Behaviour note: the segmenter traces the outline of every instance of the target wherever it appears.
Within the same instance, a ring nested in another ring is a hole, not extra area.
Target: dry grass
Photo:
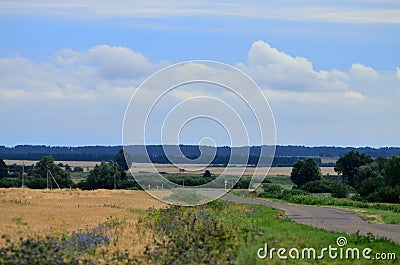
[[[118,247],[125,249],[129,249],[132,253],[137,253],[143,250],[144,246],[150,238],[148,232],[140,233],[136,230],[136,225],[139,218],[143,215],[145,210],[151,207],[159,208],[167,205],[155,199],[143,191],[111,190],[82,191],[78,190],[34,190],[18,188],[12,189],[0,189],[0,214],[1,218],[0,227],[0,234],[5,234],[10,236],[14,241],[20,237],[33,236],[58,235],[69,232],[76,231],[81,228],[90,227],[94,227],[112,217],[127,221],[125,225],[122,229],[122,233],[119,239]],[[0,245],[5,242],[0,241]]]

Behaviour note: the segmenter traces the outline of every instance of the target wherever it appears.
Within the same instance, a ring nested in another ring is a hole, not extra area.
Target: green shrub
[[[303,190],[312,193],[331,193],[332,191],[332,185],[336,182],[324,179],[320,179],[322,180],[311,181],[304,184],[301,188]]]
[[[331,195],[336,198],[344,198],[348,197],[349,191],[347,185],[346,185],[341,181],[336,181],[331,187]]]
[[[384,186],[384,181],[383,177],[379,177],[375,178],[367,178],[362,181],[359,188],[358,187],[358,191],[362,197],[366,197],[370,194],[374,192],[380,187]]]
[[[395,187],[387,186],[382,186],[377,188],[376,191],[366,196],[366,199],[371,202],[383,202],[396,203],[400,203],[400,185]]]
[[[0,188],[6,188],[17,187],[21,187],[22,184],[21,179],[13,178],[3,178],[1,179],[0,180]]]
[[[230,242],[235,235],[219,221],[213,211],[204,206],[187,208],[183,207],[173,206],[169,208],[158,210],[150,210],[146,223],[147,228],[155,232],[154,244],[146,246],[144,257],[148,262],[158,264],[233,264],[235,260],[234,251],[234,247]],[[216,207],[220,206],[219,202]]]

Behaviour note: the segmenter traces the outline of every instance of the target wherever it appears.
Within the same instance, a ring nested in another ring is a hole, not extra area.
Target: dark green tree
[[[83,172],[84,171],[82,167],[78,166],[74,167],[74,170],[72,171],[77,172]]]
[[[361,184],[364,180],[369,178],[374,179],[380,177],[381,175],[379,168],[379,164],[376,162],[371,162],[373,163],[366,164],[361,166],[356,169],[356,173],[354,177],[354,187],[358,192],[361,185]]]
[[[129,166],[132,163],[130,155],[122,149],[117,153],[117,154],[114,159],[114,160],[122,169],[127,170],[129,169]],[[129,163],[129,165],[127,164]],[[128,163],[127,162],[128,160]]]
[[[390,186],[395,186],[400,185],[400,156],[394,156],[390,159],[387,159],[384,166],[384,175],[385,183]]]
[[[39,189],[47,188],[49,183],[49,188],[57,188],[57,184],[62,188],[69,188],[75,185],[74,184],[71,179],[69,172],[66,171],[60,168],[55,164],[52,156],[44,156],[36,165],[32,171],[30,176],[28,177],[26,185],[30,188],[34,188]],[[55,180],[57,183],[56,185]]]
[[[65,163],[64,169],[69,172],[72,172],[72,169],[70,165],[66,164]]]
[[[360,154],[359,152],[350,151],[336,161],[336,165],[334,169],[335,171],[342,175],[343,178],[346,183],[353,187],[355,187],[355,177],[357,173],[357,169],[361,166],[373,162],[373,160],[370,156],[363,153]]]
[[[102,161],[100,165],[96,165],[89,175],[86,181],[82,184],[84,189],[115,189],[121,187],[121,183],[125,182],[128,180],[125,172],[118,164],[113,161],[107,162],[103,162]]]
[[[331,189],[331,194],[333,197],[340,198],[345,198],[348,196],[349,192],[346,184],[345,184],[341,181],[334,181],[334,185],[333,183]]]
[[[379,176],[380,177],[373,177],[375,178],[370,177],[363,180],[360,185],[358,189],[359,194],[363,197],[367,197],[369,195],[373,193],[379,188],[383,187],[384,185],[384,181],[383,177]]]
[[[8,170],[7,166],[2,158],[0,156],[0,179],[3,178],[7,177],[8,175]]]
[[[212,176],[211,172],[209,170],[205,170],[204,174],[203,172],[203,177],[207,178],[211,178]]]
[[[294,184],[298,187],[300,187],[306,183],[310,181],[320,180],[322,175],[319,167],[315,161],[315,160],[311,158],[306,158],[308,159],[297,161],[293,166],[291,174],[291,179]]]

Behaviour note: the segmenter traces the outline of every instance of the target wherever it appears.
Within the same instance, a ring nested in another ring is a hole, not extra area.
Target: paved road
[[[315,227],[321,228],[325,230],[339,232],[344,232],[350,234],[356,233],[358,230],[361,234],[365,235],[370,232],[371,233],[378,237],[384,237],[397,243],[400,244],[400,225],[396,224],[371,224],[363,220],[355,214],[348,211],[315,206],[291,205],[275,202],[270,202],[265,200],[241,197],[228,193],[220,198],[228,201],[270,206],[285,211],[285,215],[291,220],[295,222]]]

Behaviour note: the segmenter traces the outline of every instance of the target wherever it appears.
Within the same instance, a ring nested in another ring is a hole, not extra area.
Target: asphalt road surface
[[[316,206],[294,205],[290,205],[282,203],[266,201],[266,200],[241,197],[228,193],[219,199],[229,201],[268,206],[283,210],[288,218],[298,223],[320,228],[328,231],[343,232],[350,234],[355,234],[358,230],[360,234],[365,235],[368,233],[372,233],[375,237],[383,237],[400,244],[400,224],[371,224],[363,220],[352,212],[330,208]]]

